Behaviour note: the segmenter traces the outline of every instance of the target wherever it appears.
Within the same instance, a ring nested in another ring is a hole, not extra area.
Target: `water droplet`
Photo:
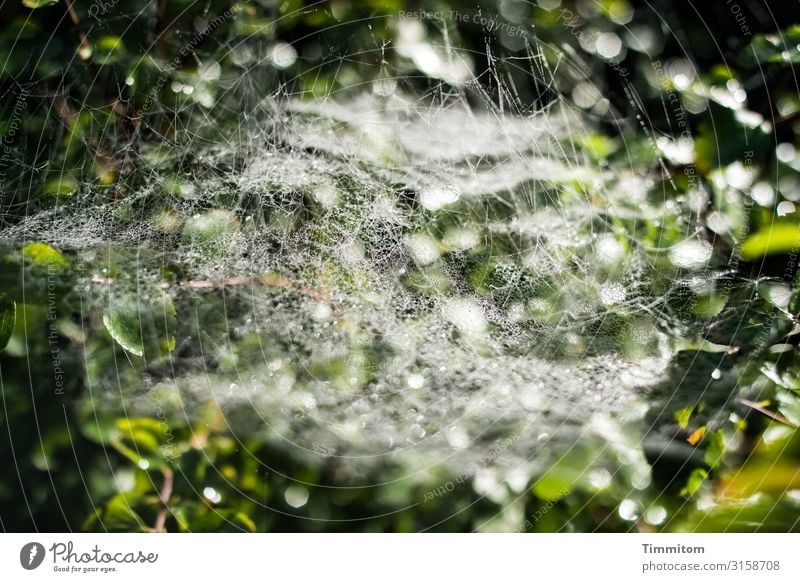
[[[293,65],[297,59],[298,54],[296,50],[291,44],[280,42],[273,46],[269,56],[272,63],[276,68],[283,69],[287,68]]]
[[[603,284],[600,289],[600,297],[603,304],[608,306],[622,303],[626,300],[627,293],[624,287],[620,283],[612,282]]]
[[[422,438],[427,434],[424,428],[418,424],[413,424],[410,430],[411,435],[415,438],[420,439]]]
[[[460,194],[457,188],[448,186],[427,188],[420,193],[419,198],[420,204],[426,209],[432,211],[438,210],[448,205],[456,202],[460,198]]]
[[[209,486],[203,489],[203,496],[208,500],[213,503],[219,503],[222,499],[221,494],[214,488]]]
[[[304,506],[308,502],[309,496],[309,492],[305,487],[297,485],[288,486],[284,495],[285,500],[288,505],[294,508],[299,508]]]
[[[409,388],[416,390],[421,388],[424,384],[425,378],[420,374],[410,374],[407,379],[407,384]]]
[[[684,268],[697,268],[703,266],[711,257],[713,250],[709,242],[702,240],[686,240],[678,245],[670,251],[670,259],[676,266]]]
[[[627,521],[633,521],[637,520],[639,516],[637,503],[631,499],[625,499],[620,503],[619,510],[619,514],[621,518]]]
[[[592,485],[599,490],[605,489],[611,485],[612,477],[609,471],[603,468],[592,470],[589,476],[589,480]]]
[[[663,523],[666,519],[668,515],[666,509],[660,506],[655,506],[648,509],[644,514],[644,518],[646,522],[652,525],[659,525]]]

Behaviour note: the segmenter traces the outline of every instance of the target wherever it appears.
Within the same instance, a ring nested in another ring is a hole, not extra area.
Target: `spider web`
[[[360,484],[365,467],[392,463],[409,475],[442,464],[457,472],[490,461],[505,475],[536,472],[556,452],[592,435],[609,440],[611,416],[633,426],[644,414],[641,393],[656,381],[670,360],[669,331],[682,323],[670,312],[664,287],[652,282],[676,277],[637,240],[630,224],[664,216],[665,206],[645,196],[655,183],[645,170],[612,171],[586,154],[580,143],[593,127],[563,94],[538,44],[518,63],[490,57],[486,71],[472,72],[471,56],[447,45],[425,44],[440,57],[439,82],[416,83],[388,63],[414,60],[414,44],[396,49],[376,46],[383,56],[375,80],[364,86],[344,87],[313,99],[294,93],[291,79],[265,98],[257,61],[237,79],[221,78],[213,63],[202,63],[197,72],[223,87],[209,108],[201,97],[172,112],[175,130],[168,139],[148,119],[166,111],[147,111],[136,156],[138,182],[118,200],[104,201],[88,183],[57,209],[39,212],[5,231],[10,240],[43,240],[71,253],[83,273],[73,292],[86,316],[134,300],[141,305],[164,293],[177,308],[176,348],[166,357],[144,355],[144,364],[117,347],[116,366],[86,366],[95,406],[152,414],[153,392],[176,413],[192,418],[204,404],[216,401],[233,436],[260,434],[308,463],[338,462],[341,482]],[[519,97],[505,69],[525,65],[551,102],[533,109]],[[640,487],[648,476],[639,456],[634,479]],[[153,326],[164,328],[158,312]]]

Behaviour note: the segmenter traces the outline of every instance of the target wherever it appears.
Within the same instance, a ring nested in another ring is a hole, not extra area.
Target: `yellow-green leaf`
[[[800,225],[787,223],[776,223],[770,227],[764,228],[747,237],[742,244],[740,250],[743,260],[754,260],[768,255],[788,253],[800,249]]]
[[[36,9],[49,6],[56,4],[59,0],[23,0],[22,3],[25,7],[32,9]]]
[[[700,468],[698,468],[693,470],[688,479],[685,486],[681,489],[680,495],[688,497],[693,495],[699,491],[705,481],[708,479],[709,475],[707,471]]]
[[[52,268],[62,269],[69,266],[69,260],[58,250],[42,242],[36,242],[25,245],[22,249],[22,253],[26,261],[37,267]]]
[[[675,412],[674,417],[679,424],[680,428],[685,429],[687,428],[693,412],[694,408],[693,406],[687,406]]]

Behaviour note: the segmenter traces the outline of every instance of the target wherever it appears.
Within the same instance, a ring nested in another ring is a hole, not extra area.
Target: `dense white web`
[[[86,370],[96,403],[151,414],[153,393],[174,414],[194,415],[206,402],[217,401],[234,436],[260,434],[309,463],[337,460],[345,481],[358,482],[360,468],[376,463],[394,463],[416,473],[441,463],[457,472],[490,458],[507,472],[534,472],[544,450],[570,447],[589,434],[611,440],[610,418],[621,418],[631,427],[643,415],[642,392],[658,378],[670,358],[668,330],[673,323],[666,300],[668,288],[653,281],[675,278],[668,260],[636,243],[637,218],[680,221],[682,209],[648,197],[654,180],[636,168],[612,172],[579,145],[592,129],[563,96],[535,111],[521,103],[504,76],[504,64],[490,58],[490,68],[475,75],[454,50],[455,66],[434,71],[449,83],[428,83],[423,91],[383,67],[380,80],[308,100],[285,88],[243,108],[241,95],[265,94],[255,76],[221,80],[215,108],[189,98],[186,111],[175,111],[171,136],[138,144],[137,163],[147,179],[114,201],[98,203],[100,195],[88,184],[57,209],[38,213],[7,231],[10,238],[43,240],[69,251],[84,270],[74,292],[88,314],[130,304],[149,305],[164,293],[178,311],[175,349],[167,355],[143,356],[146,364],[119,350],[119,367],[91,366]],[[538,51],[528,55],[531,74],[549,74]],[[399,46],[400,59],[423,59],[412,45]],[[203,63],[198,74],[217,80],[213,64]],[[494,95],[475,79],[496,78]],[[152,322],[156,336],[164,325],[157,309]],[[555,79],[548,75],[540,83],[554,92]]]

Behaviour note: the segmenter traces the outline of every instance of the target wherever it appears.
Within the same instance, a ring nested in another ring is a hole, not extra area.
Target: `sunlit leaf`
[[[695,532],[727,532],[736,533],[759,532],[775,532],[784,533],[800,531],[800,521],[796,518],[800,510],[800,502],[787,496],[776,499],[764,496],[756,500],[737,500],[716,505],[710,508],[693,512],[687,520],[676,527],[676,531]]]
[[[674,417],[680,427],[686,429],[691,418],[694,408],[691,406],[687,406],[675,412]]]
[[[684,496],[691,496],[698,492],[702,486],[704,482],[708,479],[709,475],[705,469],[699,468],[693,470],[688,479],[680,494]]]
[[[54,4],[58,3],[58,0],[23,0],[22,3],[25,7],[32,9],[36,9],[54,5]]]
[[[706,435],[706,440],[708,444],[704,458],[705,463],[711,468],[714,469],[720,464],[723,459],[725,451],[725,441],[723,431],[716,431]]]
[[[767,255],[782,254],[800,250],[800,225],[789,223],[777,223],[769,227],[764,228],[748,236],[742,244],[740,250],[742,258],[746,260],[755,260]]]
[[[25,245],[22,249],[22,253],[26,261],[36,267],[62,269],[68,267],[70,262],[60,251],[42,242],[36,242]]]
[[[121,38],[114,36],[104,36],[99,39],[95,46],[95,60],[99,63],[105,65],[116,63],[124,57],[125,53],[125,48]]]

